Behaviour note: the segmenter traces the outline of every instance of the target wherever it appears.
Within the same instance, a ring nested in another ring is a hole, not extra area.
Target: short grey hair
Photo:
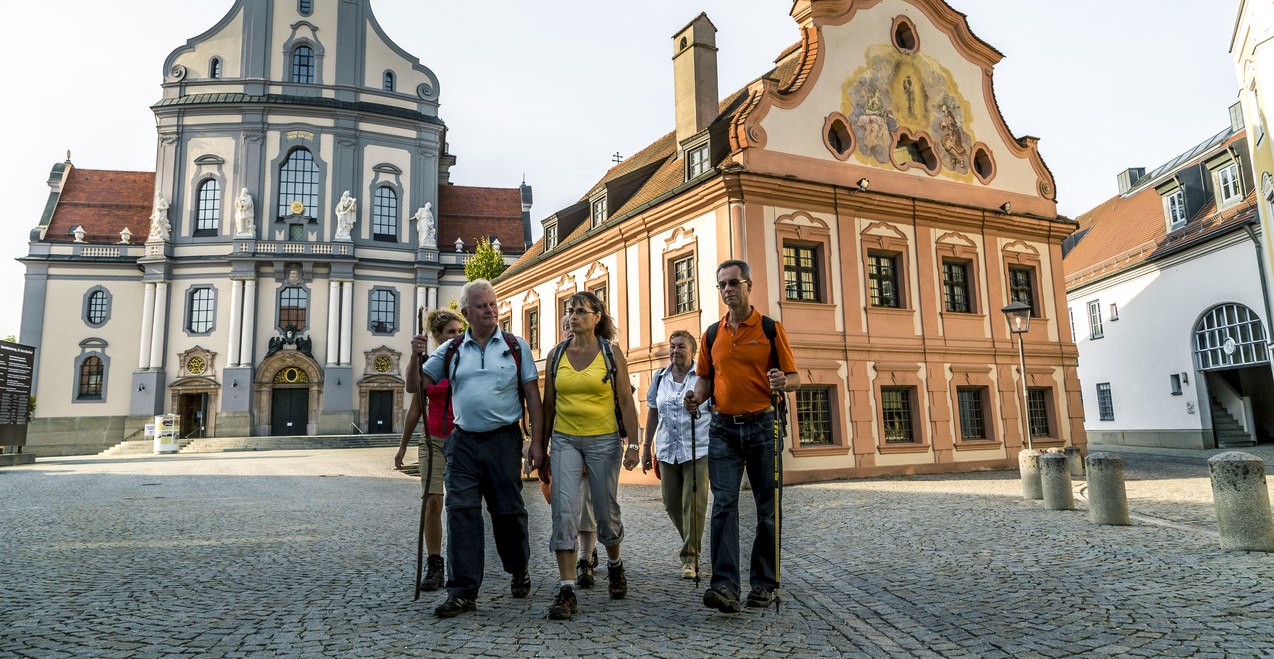
[[[475,291],[482,289],[489,290],[494,294],[494,288],[490,281],[485,279],[476,279],[465,284],[461,290],[458,302],[459,307],[462,312],[468,309],[472,297]]]

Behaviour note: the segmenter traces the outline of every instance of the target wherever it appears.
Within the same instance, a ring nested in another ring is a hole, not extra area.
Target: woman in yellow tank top
[[[597,522],[598,541],[606,548],[610,598],[619,600],[627,595],[627,581],[619,549],[624,535],[617,498],[619,464],[630,471],[638,464],[638,446],[635,441],[639,428],[623,353],[611,346],[615,372],[610,374],[603,351],[603,341],[609,343],[616,335],[615,325],[599,299],[591,292],[580,292],[567,300],[572,337],[549,354],[544,402],[547,435],[551,435],[549,473],[540,468],[540,479],[553,483],[551,502],[553,529],[550,545],[556,555],[561,582],[549,615],[551,619],[569,619],[578,609],[575,587],[578,528],[582,498],[582,485],[589,488]],[[545,455],[546,437],[540,437],[532,452]],[[617,408],[626,433],[631,433],[632,440],[621,437]],[[559,351],[564,351],[554,372],[551,367]]]

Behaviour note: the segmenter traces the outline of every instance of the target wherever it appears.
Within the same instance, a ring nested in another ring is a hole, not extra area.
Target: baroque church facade
[[[440,85],[434,73],[394,43],[379,25],[367,0],[238,0],[219,23],[172,52],[164,63],[163,98],[152,106],[158,132],[154,173],[79,169],[68,160],[51,168],[47,208],[29,239],[20,342],[39,348],[34,390],[40,407],[29,428],[28,451],[44,455],[92,452],[126,439],[138,439],[154,414],[179,413],[181,437],[401,432],[405,354],[419,308],[447,307],[465,281],[463,264],[480,237],[491,237],[511,263],[529,245],[530,188],[465,187],[451,184],[446,125],[438,116]]]
[[[578,290],[598,291],[616,319],[636,390],[643,396],[655,371],[666,364],[668,335],[681,328],[698,335],[726,312],[715,289],[715,268],[723,259],[742,258],[752,265],[754,307],[785,324],[803,384],[791,397],[786,469],[788,482],[853,476],[1011,468],[1021,447],[1086,446],[1077,374],[1077,352],[1068,328],[1061,245],[1077,224],[1057,213],[1054,181],[1032,137],[1012,135],[999,111],[991,83],[1001,54],[970,31],[964,16],[939,0],[794,0],[791,11],[799,41],[779,55],[774,68],[723,98],[717,92],[715,25],[701,13],[672,39],[676,128],[607,172],[571,206],[543,218],[544,235],[496,281],[505,322],[542,358],[560,337],[563,302]],[[1018,344],[1001,309],[1012,301],[1029,305],[1033,317],[1024,338],[1026,370],[1019,369]]]

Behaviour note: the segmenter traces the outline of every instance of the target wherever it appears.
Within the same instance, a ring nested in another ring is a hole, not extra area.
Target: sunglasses
[[[737,288],[746,283],[752,283],[747,279],[729,279],[716,282],[718,290],[725,290],[728,288]]]

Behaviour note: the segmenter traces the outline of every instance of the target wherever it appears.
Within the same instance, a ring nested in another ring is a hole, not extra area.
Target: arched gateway
[[[320,400],[323,387],[323,370],[313,359],[299,351],[285,349],[266,358],[255,372],[253,387],[255,418],[254,434],[261,436],[308,435],[316,434]]]

